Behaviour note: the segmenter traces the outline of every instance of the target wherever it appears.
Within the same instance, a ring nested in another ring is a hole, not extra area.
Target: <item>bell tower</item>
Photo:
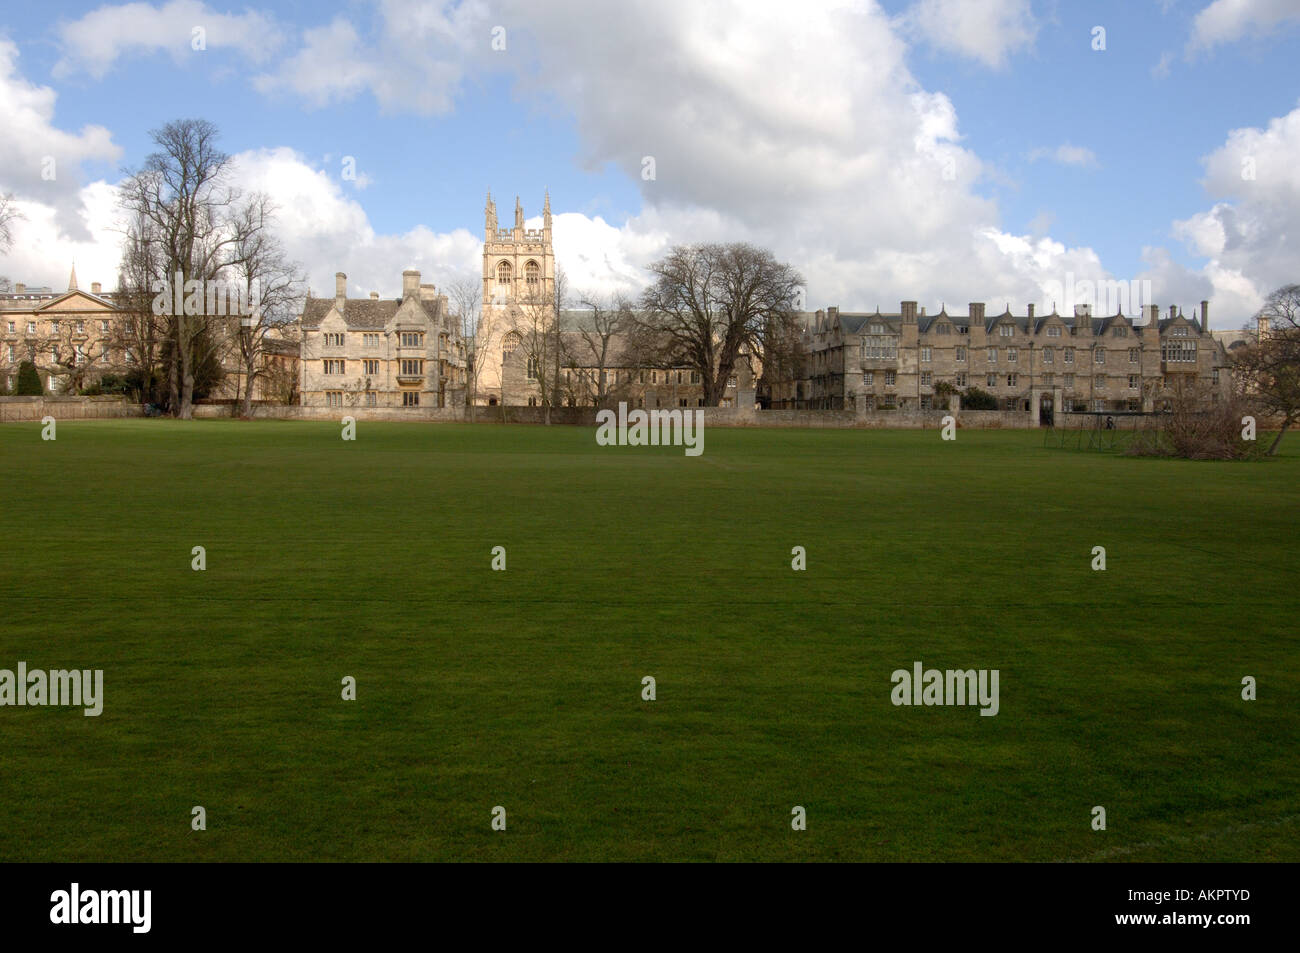
[[[515,328],[525,328],[533,323],[535,308],[553,306],[555,263],[552,242],[552,217],[548,190],[543,201],[542,228],[527,228],[520,198],[516,198],[513,228],[500,228],[495,203],[488,192],[485,210],[485,234],[482,273],[482,318],[476,343],[476,358],[479,368],[478,392],[483,403],[493,394],[500,396],[502,345],[504,337]]]

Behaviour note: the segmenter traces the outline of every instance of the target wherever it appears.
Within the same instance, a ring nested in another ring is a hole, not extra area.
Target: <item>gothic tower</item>
[[[522,204],[517,196],[513,228],[499,228],[496,207],[489,191],[485,209],[485,229],[482,276],[482,309],[474,356],[478,367],[479,403],[501,398],[501,369],[503,348],[510,348],[510,332],[535,324],[535,309],[553,306],[555,263],[552,244],[552,217],[548,190],[544,201],[542,229],[526,229]]]
[[[498,228],[496,208],[489,192],[485,211],[485,237],[483,261],[483,307],[506,307],[533,300],[548,300],[553,292],[555,268],[552,244],[552,220],[548,191],[543,210],[543,228],[526,230],[522,206],[517,196],[513,229]]]

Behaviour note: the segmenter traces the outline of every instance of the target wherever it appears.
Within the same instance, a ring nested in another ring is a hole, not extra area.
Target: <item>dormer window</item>
[[[999,326],[999,336],[1009,338],[1014,336],[1015,330],[1012,325],[1004,324]]]

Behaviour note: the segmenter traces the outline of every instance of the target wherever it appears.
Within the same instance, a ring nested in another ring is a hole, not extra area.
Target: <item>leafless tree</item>
[[[23,217],[17,208],[12,192],[7,194],[0,194],[0,252],[7,252],[12,246],[14,238],[14,223]]]
[[[22,217],[15,204],[13,194],[0,194],[0,252],[7,252],[12,246],[14,238],[13,226],[16,221]],[[13,288],[8,277],[0,276],[0,292],[9,292]]]
[[[146,238],[149,226],[147,219],[138,218],[126,231],[118,275],[118,291],[114,299],[120,313],[112,324],[112,346],[123,354],[124,360],[141,373],[140,402],[149,403],[155,400],[154,381],[159,366],[161,341],[166,332],[165,320],[155,314],[152,306],[155,297],[151,284],[164,267],[158,259],[162,247]]]
[[[459,317],[462,338],[467,349],[466,386],[466,404],[469,409],[468,420],[473,422],[479,378],[483,363],[482,355],[500,346],[502,333],[501,322],[496,309],[484,310],[482,306],[482,281],[475,278],[464,278],[453,281],[448,288],[449,301]]]
[[[655,279],[642,295],[642,310],[634,323],[633,349],[648,365],[660,367],[688,367],[700,374],[706,407],[719,405],[742,352],[763,364],[797,334],[794,315],[804,280],[791,266],[777,261],[771,252],[746,243],[678,245],[649,269]]]
[[[612,361],[617,360],[620,366],[627,364],[627,351],[624,338],[629,331],[635,318],[632,306],[626,295],[618,291],[609,297],[592,294],[586,295],[582,300],[583,305],[591,310],[590,323],[578,329],[578,338],[582,341],[572,356],[574,365],[582,369],[591,368],[591,391],[597,406],[604,406],[611,396],[611,390],[608,372]]]
[[[543,289],[533,292],[527,292],[519,303],[517,324],[514,330],[518,333],[528,379],[536,380],[544,413],[544,423],[551,423],[551,409],[559,398],[561,387],[561,370],[565,360],[560,316],[567,298],[567,281],[562,270],[557,270],[550,294]]]
[[[147,286],[158,294],[153,306],[165,314],[169,341],[168,384],[174,414],[186,419],[191,418],[197,358],[196,347],[214,337],[206,304],[210,284],[219,280],[223,272],[239,262],[239,250],[248,245],[250,228],[265,227],[265,218],[248,210],[266,202],[263,196],[245,197],[229,183],[230,157],[217,147],[218,129],[205,119],[172,120],[150,134],[158,150],[147,157],[141,168],[128,175],[120,190],[120,203],[139,227],[141,239],[159,246],[145,260],[157,268]],[[170,306],[179,285],[185,305],[179,309]]]
[[[279,338],[281,329],[291,322],[304,291],[304,277],[296,264],[289,262],[281,244],[271,231],[273,209],[265,198],[243,205],[239,213],[243,219],[236,230],[241,239],[233,249],[233,262],[227,267],[228,277],[243,293],[247,313],[230,316],[227,321],[227,339],[239,365],[243,381],[241,400],[241,415],[246,418],[251,415],[252,397],[256,384],[266,375],[269,365],[270,342]]]
[[[1256,317],[1257,337],[1243,348],[1234,349],[1233,365],[1234,381],[1238,390],[1262,414],[1280,420],[1280,428],[1267,453],[1275,456],[1283,436],[1300,418],[1300,284],[1291,284],[1279,288],[1270,295]]]

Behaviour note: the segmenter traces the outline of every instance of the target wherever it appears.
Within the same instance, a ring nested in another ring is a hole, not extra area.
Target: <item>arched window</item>
[[[512,269],[510,263],[506,261],[501,261],[497,267],[497,284],[508,288],[512,282]]]
[[[525,276],[526,284],[530,286],[537,286],[540,282],[540,268],[536,261],[529,260],[525,266]]]
[[[516,350],[521,345],[522,341],[521,335],[518,332],[512,331],[505,336],[503,346],[503,355],[508,356]]]

